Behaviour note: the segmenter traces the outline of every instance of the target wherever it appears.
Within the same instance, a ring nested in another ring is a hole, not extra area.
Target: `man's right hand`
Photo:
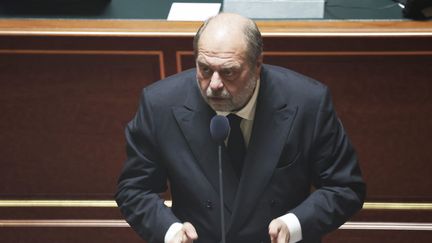
[[[179,230],[169,242],[170,243],[191,243],[198,238],[197,232],[196,231],[192,224],[188,222],[184,222],[186,223],[183,223],[183,227]]]

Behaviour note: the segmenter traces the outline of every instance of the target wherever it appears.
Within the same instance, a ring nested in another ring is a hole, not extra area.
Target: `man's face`
[[[245,45],[217,45],[213,42],[208,43],[200,40],[196,62],[197,72],[197,78],[201,91],[202,95],[206,101],[214,110],[221,111],[233,111],[241,109],[248,102],[254,91],[259,74],[260,67],[260,63],[253,67],[246,59],[246,50]]]

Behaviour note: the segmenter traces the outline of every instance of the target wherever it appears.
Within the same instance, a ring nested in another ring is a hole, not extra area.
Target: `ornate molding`
[[[125,37],[190,37],[194,36],[201,23],[196,21],[177,21],[155,20],[133,20],[127,19],[105,20],[100,19],[96,20],[70,19],[0,19],[0,35],[7,36],[82,36]],[[347,37],[356,36],[360,37],[377,36],[432,36],[432,26],[430,22],[426,21],[402,21],[398,20],[376,21],[371,20],[359,21],[256,21],[264,37],[317,37],[334,36]]]
[[[102,207],[100,208],[109,207],[117,207],[116,201],[110,200],[0,200],[0,207]],[[365,202],[362,210],[407,210],[405,211],[414,210],[432,210],[432,203],[400,202]],[[169,208],[172,204],[172,201],[168,200],[164,202]]]
[[[59,220],[0,220],[0,227],[71,227],[104,228],[129,227],[128,223],[126,221],[118,219],[119,220],[71,220],[61,219]],[[432,223],[416,223],[394,222],[347,222],[339,228],[345,230],[396,230],[401,231],[432,231]]]
[[[0,49],[0,54],[31,55],[115,55],[138,56],[157,56],[159,63],[160,77],[162,79],[166,77],[164,54],[162,50],[63,50],[55,49],[51,50],[37,49]]]

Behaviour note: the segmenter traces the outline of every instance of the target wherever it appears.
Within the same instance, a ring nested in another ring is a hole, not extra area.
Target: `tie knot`
[[[227,117],[229,121],[231,127],[232,126],[237,126],[237,127],[239,126],[242,119],[242,118],[236,115],[237,114],[230,113]]]

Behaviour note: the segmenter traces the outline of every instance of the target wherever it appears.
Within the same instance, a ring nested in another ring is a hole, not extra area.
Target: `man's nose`
[[[218,73],[219,72],[213,72],[210,82],[210,88],[215,91],[217,91],[223,88],[223,83]]]

